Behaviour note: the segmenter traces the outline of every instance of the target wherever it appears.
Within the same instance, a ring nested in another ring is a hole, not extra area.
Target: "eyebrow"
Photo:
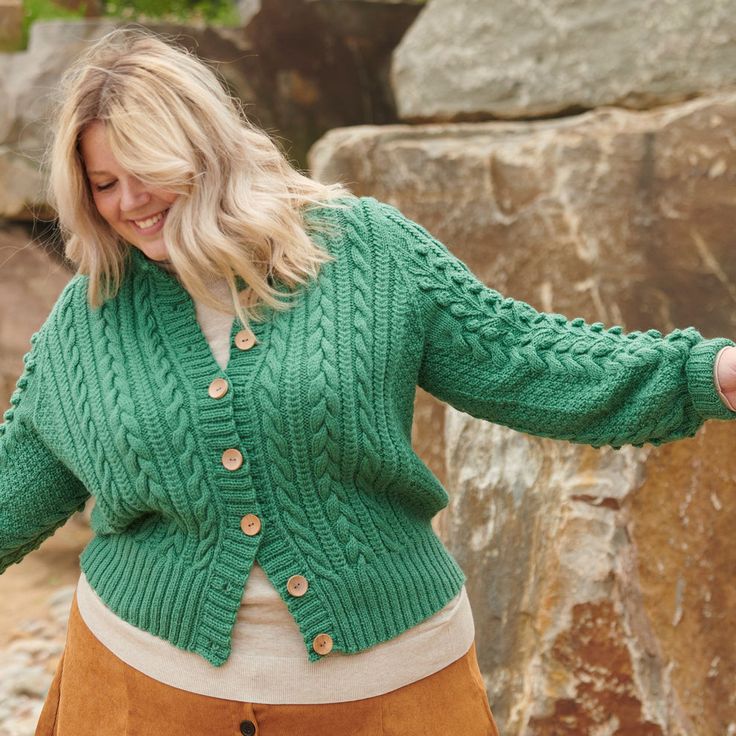
[[[91,175],[102,175],[109,174],[109,172],[103,171],[91,171],[87,170],[86,174]]]

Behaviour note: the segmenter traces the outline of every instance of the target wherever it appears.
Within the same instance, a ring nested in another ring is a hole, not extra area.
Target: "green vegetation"
[[[50,0],[24,0],[23,4],[24,8],[23,27],[22,44],[22,48],[27,48],[29,28],[33,22],[40,19],[73,18],[83,17],[84,13],[84,6],[79,10],[70,10],[59,6],[55,4]]]
[[[133,2],[119,2],[115,0],[104,0],[104,16],[137,21],[155,20],[159,21],[163,20],[173,22],[184,23],[196,21],[203,21],[215,25],[239,25],[239,18],[237,9],[233,0],[133,0]]]
[[[168,22],[185,24],[205,22],[214,25],[236,26],[240,23],[235,0],[134,0],[130,3],[119,0],[102,0],[103,9],[102,17],[145,23],[147,21]],[[49,0],[24,0],[24,11],[22,48],[27,48],[29,28],[34,21],[41,20],[83,18],[86,5],[82,2],[79,9],[71,10],[60,6]]]

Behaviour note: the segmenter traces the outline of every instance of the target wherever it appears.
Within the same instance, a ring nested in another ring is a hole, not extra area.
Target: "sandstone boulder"
[[[302,0],[285,4],[282,0],[253,0],[249,23],[241,28],[176,26],[168,24],[147,24],[151,30],[173,38],[212,64],[219,71],[234,96],[242,101],[247,116],[270,133],[298,166],[306,167],[306,150],[329,128],[366,122],[380,124],[397,120],[388,78],[390,54],[420,9],[416,2],[363,2],[357,3]],[[43,193],[42,157],[48,139],[50,98],[62,73],[88,44],[117,25],[111,19],[48,21],[33,23],[27,51],[0,55],[0,218],[23,220],[49,216]]]
[[[22,42],[23,28],[23,5],[21,0],[0,0],[0,52],[5,51],[11,51],[19,48]]]
[[[84,44],[114,27],[112,23],[105,21],[47,21],[32,24],[28,49],[16,53],[0,54],[0,171],[0,218],[31,221],[34,217],[45,219],[53,215],[45,201],[42,162],[45,145],[48,141],[49,104],[62,72],[83,48]]]
[[[702,92],[736,83],[736,5],[733,0],[714,4],[676,0],[667,3],[633,0],[606,3],[595,0],[551,0],[541,3],[511,2],[504,0],[431,0],[396,49],[392,66],[392,80],[400,118],[407,121],[445,121],[529,118],[566,114],[607,105],[643,109],[687,99]]]
[[[711,736],[736,730],[735,592],[732,583],[736,552],[729,541],[736,526],[734,423],[710,422],[694,438],[658,447],[601,449],[537,438],[472,418],[418,391],[414,428],[414,445],[448,490],[452,502],[436,519],[436,528],[465,571],[475,617],[477,647],[494,713],[505,736],[547,736],[597,734]],[[541,309],[636,330],[697,326],[706,337],[736,336],[736,254],[733,249],[736,95],[723,93],[645,113],[608,109],[567,119],[535,122],[359,127],[331,131],[311,150],[310,163],[318,180],[349,182],[354,190],[393,204],[440,239],[489,286]]]

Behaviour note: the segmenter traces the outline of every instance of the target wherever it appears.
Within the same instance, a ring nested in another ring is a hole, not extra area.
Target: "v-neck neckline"
[[[235,337],[244,327],[239,317],[234,315],[230,331],[228,360],[224,369],[218,364],[197,317],[195,301],[174,273],[159,266],[139,249],[131,245],[131,259],[133,270],[145,274],[149,277],[165,330],[171,339],[185,345],[186,354],[179,356],[182,367],[195,384],[205,381],[209,382],[216,377],[225,377],[232,381],[239,368],[252,363],[248,358],[261,352],[257,345],[243,352],[235,346]],[[261,344],[266,343],[271,324],[272,315],[262,322],[251,321],[250,328]]]

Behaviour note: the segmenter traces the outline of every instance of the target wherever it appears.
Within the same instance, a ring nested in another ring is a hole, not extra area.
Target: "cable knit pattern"
[[[46,322],[40,330],[31,336],[31,349],[23,356],[24,370],[18,379],[10,400],[10,406],[3,414],[3,422],[0,426],[0,573],[12,562],[20,561],[25,555],[39,547],[44,540],[62,526],[74,511],[83,509],[88,493],[82,484],[54,455],[50,447],[45,444],[36,430],[35,410],[37,405],[43,365],[48,361],[44,337],[48,327]]]
[[[39,545],[93,494],[92,538],[79,559],[86,579],[106,606],[129,623],[220,666],[229,658],[233,628],[250,569],[257,560],[298,624],[310,663],[323,657],[312,646],[317,634],[330,634],[334,651],[354,653],[395,637],[440,610],[459,593],[466,577],[432,530],[431,519],[448,504],[448,493],[411,448],[411,432],[416,384],[464,412],[526,432],[595,445],[658,444],[694,434],[705,419],[736,417],[720,400],[712,377],[715,354],[731,340],[703,338],[695,329],[625,334],[621,329],[540,312],[486,287],[440,242],[393,207],[369,197],[347,198],[348,210],[311,210],[308,216],[326,216],[336,227],[336,234],[314,236],[335,258],[300,292],[293,306],[251,326],[258,340],[250,349],[238,349],[235,336],[244,326],[233,320],[228,363],[222,370],[198,324],[192,299],[176,278],[133,247],[119,294],[94,311],[86,302],[87,277],[78,274],[67,285],[33,342],[0,432],[0,573]],[[309,581],[305,596],[291,596],[286,582],[297,573]],[[248,513],[261,519],[260,532],[247,536],[239,524]],[[242,465],[232,471],[223,462],[223,452],[235,449],[243,455]],[[225,379],[229,390],[215,399],[207,391],[215,378]]]
[[[618,325],[607,329],[599,322],[589,325],[581,318],[570,320],[559,314],[539,313],[527,303],[504,297],[478,280],[464,263],[451,255],[445,245],[390,205],[374,201],[368,208],[376,210],[374,240],[392,243],[391,252],[416,288],[419,304],[418,324],[424,326],[425,351],[418,382],[424,389],[474,416],[534,434],[598,446],[657,444],[694,435],[704,418],[733,418],[715,391],[712,370],[716,352],[733,341],[723,338],[707,340],[694,328],[675,330],[665,337],[657,330],[624,334]]]

